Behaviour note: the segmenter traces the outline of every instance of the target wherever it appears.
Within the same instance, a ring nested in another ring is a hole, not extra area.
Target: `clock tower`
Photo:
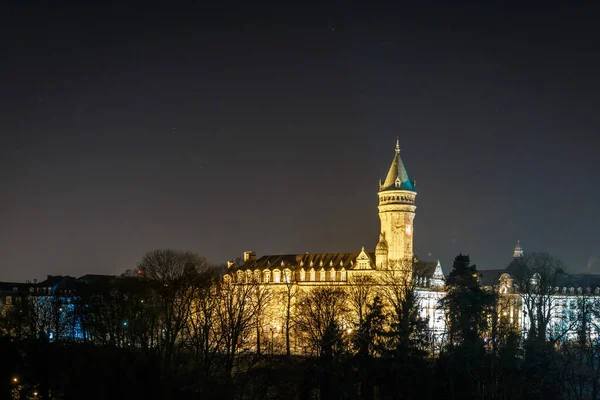
[[[376,268],[400,269],[412,265],[413,255],[413,223],[416,208],[415,203],[416,192],[415,187],[415,182],[410,180],[400,156],[400,146],[397,140],[394,158],[384,183],[380,181],[378,194],[379,200],[378,210],[381,224],[380,235],[380,240],[376,248]]]

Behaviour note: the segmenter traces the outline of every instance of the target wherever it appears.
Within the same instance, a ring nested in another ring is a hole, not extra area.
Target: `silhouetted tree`
[[[166,249],[152,251],[146,254],[141,261],[139,266],[142,276],[152,284],[160,312],[160,346],[163,359],[163,367],[166,376],[170,378],[176,349],[181,333],[188,323],[189,319],[194,292],[193,287],[193,281],[199,272],[203,271],[207,266],[206,260],[194,253],[174,250]]]
[[[462,343],[475,344],[482,341],[482,335],[489,330],[489,320],[488,316],[492,314],[495,298],[495,294],[480,287],[476,266],[471,264],[469,256],[460,254],[455,259],[452,270],[447,281],[447,294],[442,300],[441,305],[445,309],[447,317],[448,340],[450,347]]]
[[[251,299],[253,298],[260,283],[252,281],[236,283],[228,274],[217,286],[216,293],[218,300],[217,316],[222,339],[222,348],[225,359],[225,373],[226,377],[231,378],[235,363],[237,352],[243,344],[248,342],[256,322],[256,316],[261,305]]]
[[[382,285],[381,292],[388,306],[389,331],[386,346],[383,355],[383,390],[384,398],[413,398],[420,395],[425,395],[428,389],[427,384],[429,376],[427,372],[428,366],[426,358],[430,344],[427,319],[421,316],[419,300],[415,283],[412,279],[412,267],[409,275],[406,267],[384,271],[382,278]],[[406,265],[412,265],[412,260],[405,260]]]
[[[483,336],[489,332],[490,324],[490,319],[494,312],[495,292],[480,287],[476,266],[471,264],[469,256],[460,254],[455,259],[452,270],[447,281],[448,288],[446,296],[441,300],[441,305],[445,311],[449,342],[438,358],[438,370],[442,374],[443,390],[453,398],[465,397],[470,398],[485,398],[487,391],[489,380],[486,369],[486,353]]]
[[[329,398],[337,391],[342,389],[333,385],[333,378],[336,374],[334,361],[346,351],[345,328],[347,324],[347,294],[342,288],[331,286],[321,286],[310,289],[299,298],[298,308],[295,314],[298,330],[304,337],[312,354],[318,356],[319,368],[319,385],[321,398]]]

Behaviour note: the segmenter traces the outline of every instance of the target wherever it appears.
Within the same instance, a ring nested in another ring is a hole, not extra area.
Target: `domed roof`
[[[381,252],[387,253],[388,249],[388,245],[383,234],[380,234],[380,239],[377,245],[376,244],[375,252],[378,253],[383,253]]]
[[[523,250],[520,244],[520,241],[517,241],[517,243],[514,249],[513,254],[513,258],[519,258],[523,257]]]

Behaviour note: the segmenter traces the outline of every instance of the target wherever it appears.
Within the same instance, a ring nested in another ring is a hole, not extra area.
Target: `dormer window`
[[[265,270],[264,272],[263,270],[263,282],[266,283],[270,283],[271,279],[271,272],[269,270]]]
[[[400,177],[396,178],[395,182],[395,186],[396,188],[400,188],[401,184],[401,182],[399,178]]]

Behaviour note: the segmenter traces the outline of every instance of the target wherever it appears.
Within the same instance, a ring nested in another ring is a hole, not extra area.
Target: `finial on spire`
[[[396,149],[395,147],[396,154],[399,154],[400,152],[399,139],[397,136]]]

